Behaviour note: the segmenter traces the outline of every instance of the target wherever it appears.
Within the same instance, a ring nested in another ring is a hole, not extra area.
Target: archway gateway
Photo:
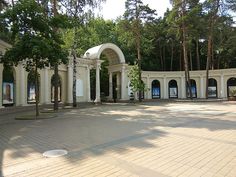
[[[114,93],[113,95],[114,90],[114,86],[112,85],[116,85],[116,93],[115,97],[117,97],[117,99],[125,99],[126,93],[127,95],[126,90],[125,77],[125,73],[127,65],[125,62],[125,58],[123,53],[119,47],[114,44],[110,43],[106,43],[89,49],[86,51],[83,57],[87,59],[94,60],[93,65],[94,63],[94,67],[96,70],[96,91],[95,102],[99,102],[101,101],[100,88],[100,75],[101,65],[103,62],[101,59],[100,61],[101,55],[105,55],[107,59],[109,64],[108,64],[109,84],[109,98],[111,101],[114,97]],[[114,81],[114,75],[116,78],[116,83],[112,82]]]

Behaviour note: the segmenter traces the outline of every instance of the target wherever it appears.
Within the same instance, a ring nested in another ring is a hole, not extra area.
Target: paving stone
[[[60,114],[57,118],[44,120],[30,121],[15,121],[12,119],[1,121],[0,128],[0,176],[23,177],[39,177],[67,176],[71,177],[84,176],[109,176],[176,177],[214,177],[212,176],[236,177],[236,105],[221,102],[173,103],[144,103],[135,105],[123,104],[113,104],[96,106],[81,110],[82,109],[68,110]],[[58,158],[46,158],[42,156],[42,152],[53,149],[64,149],[68,151],[68,155]]]

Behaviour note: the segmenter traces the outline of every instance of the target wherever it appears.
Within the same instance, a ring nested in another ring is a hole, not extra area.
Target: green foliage
[[[144,82],[141,82],[143,81],[139,79],[139,73],[140,75],[139,71],[140,73],[139,66],[136,64],[135,64],[132,66],[131,67],[129,71],[128,76],[130,79],[130,86],[133,93],[139,91],[144,91],[146,90]]]
[[[24,61],[25,66],[28,71],[36,67],[39,68],[43,68],[49,64],[53,65],[60,62],[65,63],[67,62],[67,52],[60,47],[63,43],[58,34],[53,30],[55,22],[55,20],[58,21],[60,17],[54,18],[49,18],[45,13],[44,9],[40,6],[33,0],[26,0],[22,1],[19,1],[13,8],[9,8],[4,14],[4,19],[8,24],[7,28],[11,30],[12,38],[14,41],[12,48],[8,49],[5,54],[1,61],[6,65],[18,65],[19,61]]]

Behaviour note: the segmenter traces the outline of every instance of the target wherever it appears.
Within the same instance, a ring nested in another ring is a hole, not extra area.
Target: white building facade
[[[100,87],[100,72],[102,61],[100,58],[102,54],[105,55],[109,62],[108,70],[109,76],[109,94],[108,99],[112,100],[115,93],[118,100],[129,100],[130,91],[128,73],[130,67],[126,64],[124,55],[119,47],[111,43],[107,43],[87,50],[82,58],[77,58],[77,72],[76,76],[77,84],[77,91],[76,93],[78,102],[91,102],[91,96],[90,69],[96,69],[96,87],[95,102],[101,102]],[[34,86],[30,81],[30,73],[26,72],[22,63],[21,63],[16,67],[14,67],[9,71],[0,63],[0,107],[13,106],[23,106],[32,104],[35,96]],[[147,88],[143,94],[143,99],[184,99],[188,97],[186,94],[186,85],[184,72],[180,71],[172,72],[164,72],[142,71],[142,79]],[[212,98],[226,98],[235,94],[232,90],[236,90],[236,69],[225,69],[223,70],[214,70],[210,71],[209,76],[210,81],[209,88],[209,96]],[[73,65],[72,58],[69,58],[69,63],[66,65],[60,65],[59,68],[60,83],[59,94],[59,99],[62,103],[71,104],[72,102],[73,70]],[[46,68],[39,71],[39,80],[40,104],[51,104],[53,101],[53,77],[54,71],[50,68]],[[193,95],[196,98],[205,98],[205,88],[206,82],[205,71],[190,71],[191,82]],[[0,40],[0,52],[3,53],[12,46]]]

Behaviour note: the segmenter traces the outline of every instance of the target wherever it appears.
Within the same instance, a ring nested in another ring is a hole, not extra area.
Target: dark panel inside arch
[[[197,98],[197,90],[196,81],[194,79],[190,79],[191,86],[192,96],[193,98]],[[186,87],[187,91],[187,97],[190,98],[190,93],[188,85],[188,83],[186,83],[187,89]]]
[[[217,98],[218,97],[217,90],[217,81],[215,79],[211,78],[208,80],[208,97],[211,98]]]
[[[36,103],[36,86],[35,84],[36,80],[35,73],[36,72],[32,71],[28,73],[27,82],[27,103],[31,104],[32,103]],[[37,77],[38,83],[37,81],[38,88],[39,93],[40,91],[40,77],[39,73],[38,72]]]
[[[171,80],[168,85],[169,85],[169,98],[178,98],[178,88],[177,81],[175,80]]]
[[[153,82],[152,80],[152,99],[159,99],[161,95],[161,94],[160,91],[161,93],[160,86],[160,82],[158,80],[154,80]]]
[[[2,104],[5,106],[13,106],[15,102],[15,86],[14,79],[13,68],[5,68],[3,69],[3,73],[2,90]]]
[[[54,102],[54,94],[56,82],[56,78],[55,73],[51,78],[51,102]],[[58,102],[61,102],[62,92],[62,85],[61,78],[59,75],[58,82]]]
[[[236,78],[234,77],[229,79],[228,78],[227,85],[227,91],[228,97],[236,97]]]

